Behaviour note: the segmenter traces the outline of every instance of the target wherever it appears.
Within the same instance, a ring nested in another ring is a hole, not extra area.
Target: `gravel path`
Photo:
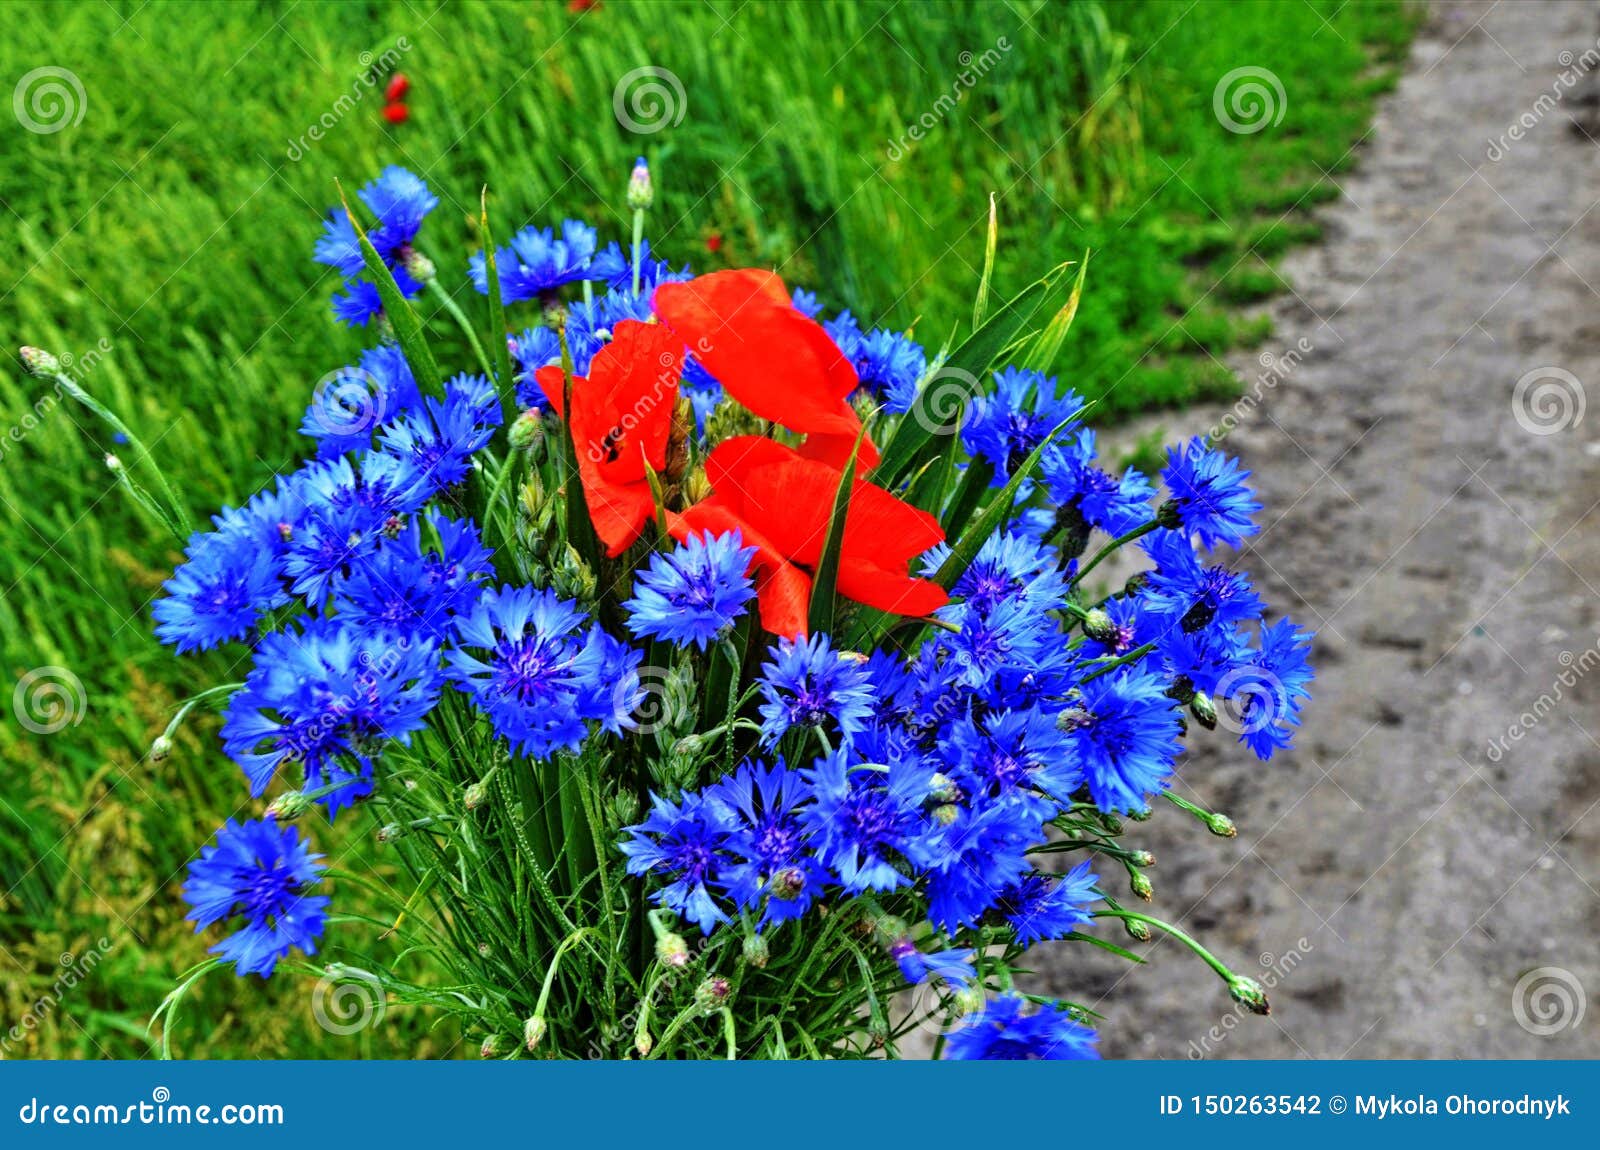
[[[1504,3],[1437,7],[1326,220],[1328,242],[1293,256],[1285,269],[1297,292],[1272,306],[1278,326],[1263,359],[1243,355],[1231,365],[1247,380],[1272,380],[1229,442],[1254,469],[1267,511],[1256,545],[1239,556],[1274,608],[1317,630],[1315,697],[1294,751],[1261,765],[1223,738],[1197,739],[1179,790],[1237,820],[1238,839],[1215,839],[1169,805],[1131,835],[1157,853],[1155,914],[1181,923],[1236,968],[1275,983],[1271,1018],[1236,1017],[1218,980],[1178,943],[1142,945],[1150,965],[1136,968],[1081,946],[1056,948],[1038,979],[1051,991],[1103,1010],[1106,1054],[1124,1057],[1600,1057],[1599,1000],[1600,950],[1600,672],[1600,410],[1581,420],[1584,386],[1600,382],[1600,127],[1593,123],[1600,10],[1589,4]],[[1167,418],[1172,435],[1204,430],[1227,410]]]

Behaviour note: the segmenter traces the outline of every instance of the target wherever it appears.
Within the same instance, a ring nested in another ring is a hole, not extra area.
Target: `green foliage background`
[[[336,276],[308,258],[338,178],[356,186],[391,162],[422,172],[444,201],[423,232],[428,250],[474,316],[486,310],[464,281],[479,187],[489,186],[500,232],[578,214],[621,239],[623,182],[637,152],[650,157],[659,193],[648,231],[660,253],[698,268],[766,264],[868,322],[911,328],[932,349],[970,315],[991,192],[1001,219],[995,287],[1004,297],[1059,261],[1093,250],[1088,289],[1057,372],[1111,415],[1229,394],[1237,384],[1214,356],[1268,333],[1238,308],[1280,288],[1272,262],[1289,244],[1317,237],[1311,207],[1334,196],[1408,41],[1416,13],[1398,0],[1261,3],[737,3],[471,4],[470,3],[9,3],[0,51],[3,87],[47,64],[74,72],[87,97],[80,123],[35,135],[0,107],[0,346],[34,344],[87,361],[82,383],[125,415],[180,483],[196,516],[248,496],[304,447],[294,432],[314,381],[353,358],[367,336],[334,327],[325,310]],[[205,942],[189,936],[177,890],[188,858],[245,796],[237,770],[219,752],[213,718],[191,724],[165,762],[148,761],[147,746],[183,696],[235,674],[241,650],[180,662],[149,638],[149,604],[179,553],[115,491],[100,457],[114,447],[84,411],[58,405],[14,364],[0,370],[0,691],[40,666],[66,667],[84,683],[88,705],[78,725],[37,737],[0,709],[0,1037],[6,1057],[148,1056],[144,1020]],[[355,1038],[331,1038],[312,1022],[307,986],[210,980],[186,1003],[179,1053],[207,1057],[461,1054],[454,1035],[399,1015]],[[1211,108],[1218,79],[1249,64],[1280,76],[1288,99],[1281,123],[1249,136],[1225,131]],[[645,64],[668,69],[682,82],[681,120],[652,135],[631,134],[612,112],[618,78]],[[413,82],[411,122],[391,130],[361,76],[391,50]],[[62,954],[86,954],[104,937],[108,953],[87,979],[54,1001]],[[329,854],[378,852],[343,828],[316,828]],[[962,70],[984,73],[950,100]],[[333,122],[319,142],[307,134],[327,114]]]

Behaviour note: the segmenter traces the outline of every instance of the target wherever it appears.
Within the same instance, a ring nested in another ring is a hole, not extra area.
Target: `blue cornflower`
[[[970,688],[984,688],[1004,667],[1030,664],[1040,656],[1043,647],[1048,646],[1060,651],[1059,628],[1050,615],[1026,599],[1003,599],[982,613],[969,603],[953,602],[935,612],[936,617],[958,628],[938,636],[938,646],[947,653],[950,663]]]
[[[1009,480],[1010,474],[1060,424],[1085,408],[1083,400],[1071,390],[1057,398],[1057,380],[1038,372],[1009,367],[994,374],[995,390],[972,398],[962,431],[963,442],[971,456],[983,458],[994,470],[993,486],[1002,486]],[[1068,424],[1061,434],[1069,434],[1074,425]]]
[[[293,524],[284,561],[284,572],[294,593],[303,597],[309,607],[321,608],[337,582],[357,559],[372,553],[383,533],[398,525],[398,514],[403,508],[400,493],[385,479],[369,479],[367,464],[364,460],[359,471],[348,458],[307,465],[286,480],[304,508]]]
[[[903,414],[910,410],[917,393],[917,386],[927,367],[925,352],[922,347],[903,334],[875,328],[860,337],[851,356],[861,387],[868,393],[883,399],[885,410],[893,414]]]
[[[597,232],[583,221],[568,219],[563,222],[561,238],[557,239],[552,228],[525,227],[512,237],[509,246],[495,249],[503,302],[507,304],[536,299],[543,294],[568,283],[587,278],[597,243]],[[479,293],[488,294],[485,254],[477,251],[470,259],[470,276]]]
[[[720,382],[713,377],[691,356],[685,356],[680,383],[680,393],[689,399],[694,413],[697,437],[704,438],[707,420],[725,397],[725,392]]]
[[[1127,813],[1148,810],[1148,797],[1165,788],[1179,747],[1180,720],[1171,698],[1166,695],[1167,681],[1157,674],[1120,668],[1082,683],[1082,700],[1061,716],[1075,758],[1083,770],[1092,798],[1102,811]]]
[[[1100,1058],[1094,1046],[1096,1032],[1074,1020],[1054,1002],[1034,1007],[1021,995],[1009,993],[990,1000],[979,1014],[966,1020],[948,1035],[944,1057],[951,1060],[1087,1060]]]
[[[457,522],[437,514],[429,518],[430,529],[441,540],[438,553],[423,544],[420,524],[416,519],[394,539],[384,538],[372,555],[357,558],[350,575],[339,583],[335,603],[340,618],[354,626],[443,641],[448,637],[451,617],[472,608],[479,593],[478,580],[491,572],[491,551],[482,544],[475,526],[469,521]]]
[[[470,457],[489,442],[503,417],[495,390],[486,377],[462,374],[448,381],[444,398],[426,397],[421,412],[414,412],[385,427],[379,437],[383,453],[402,460],[409,468],[408,498],[419,504],[437,492],[461,483],[471,471]]]
[[[654,872],[672,881],[652,896],[652,901],[693,922],[706,934],[730,918],[713,897],[712,888],[723,888],[722,872],[729,862],[724,852],[731,837],[725,810],[691,792],[678,805],[652,794],[652,810],[644,822],[625,828],[633,837],[618,846],[627,859],[626,872],[636,876]]]
[[[1103,609],[1111,622],[1103,637],[1086,636],[1079,653],[1086,658],[1104,658],[1125,655],[1145,643],[1183,634],[1181,630],[1149,612],[1142,596],[1137,597],[1119,596],[1104,602]]]
[[[260,536],[242,521],[234,528],[190,535],[185,561],[163,585],[167,597],[156,602],[153,609],[158,639],[176,646],[179,653],[208,649],[250,633],[265,613],[289,602],[279,549],[261,544]]]
[[[328,896],[305,893],[320,882],[324,868],[292,825],[281,825],[272,819],[238,822],[230,819],[190,865],[182,893],[191,908],[187,919],[196,923],[196,933],[222,920],[242,916],[244,923],[236,932],[210,948],[210,952],[234,963],[238,976],[254,973],[269,978],[278,962],[294,947],[311,956],[324,927]]]
[[[561,599],[554,591],[521,587],[485,591],[469,615],[457,616],[458,646],[448,652],[449,675],[520,754],[542,759],[561,749],[576,750],[587,734],[585,721],[595,698],[610,699],[616,686],[606,680],[607,650],[575,602]]]
[[[243,689],[230,698],[222,731],[225,749],[245,773],[254,796],[262,795],[280,764],[290,760],[303,766],[306,786],[316,788],[351,780],[322,799],[332,813],[371,791],[372,756],[383,740],[396,739],[406,745],[437,701],[440,680],[437,643],[358,629],[338,619],[312,618],[299,631],[289,628],[263,637]]]
[[[792,293],[792,302],[795,308],[808,318],[815,319],[821,310],[821,305],[814,293],[802,288],[795,288]]]
[[[1063,876],[1032,873],[1000,893],[995,910],[1013,926],[1017,942],[1025,948],[1039,941],[1060,939],[1092,920],[1087,907],[1101,898],[1094,889],[1099,880],[1085,860]]]
[[[549,406],[541,388],[537,384],[535,376],[540,367],[560,364],[560,343],[558,335],[554,329],[542,326],[525,330],[520,336],[508,337],[508,347],[515,366],[516,397],[519,408],[543,411]]]
[[[880,764],[856,762],[850,754],[838,751],[817,759],[811,769],[801,773],[813,792],[814,803],[804,809],[804,821],[817,846],[817,856],[838,875],[843,886],[851,892],[894,890],[913,881],[903,870],[926,866],[931,860],[926,841],[929,827],[922,808],[932,789],[932,775],[918,758]]]
[[[630,613],[628,627],[636,635],[659,639],[685,646],[692,644],[702,650],[729,630],[756,593],[746,571],[757,549],[743,547],[738,531],[715,536],[695,535],[683,546],[670,553],[653,555],[648,570],[638,573],[633,598],[623,605]]]
[[[747,761],[734,773],[718,781],[705,793],[707,800],[724,808],[723,824],[732,829],[727,849],[739,860],[724,870],[724,885],[740,911],[754,910],[766,898],[760,921],[763,925],[802,917],[820,893],[828,874],[810,851],[811,832],[802,818],[802,809],[811,794],[798,773],[788,769],[781,760],[773,768]]]
[[[1025,536],[1013,533],[997,532],[986,540],[975,559],[952,588],[952,594],[983,616],[1005,601],[1028,605],[1039,611],[1058,610],[1066,600],[1066,579],[1058,572],[1058,557],[1054,551]]]
[[[963,800],[934,808],[937,829],[926,842],[928,918],[949,932],[977,922],[994,907],[1001,891],[1018,882],[1031,868],[1027,852],[1044,838],[1043,822],[1055,809],[1044,810],[1015,793],[992,799]]]
[[[945,773],[957,780],[978,802],[1014,799],[1030,804],[1041,822],[1054,816],[1082,781],[1082,770],[1070,756],[1067,742],[1052,716],[1037,706],[1015,711],[1004,710],[976,718],[967,714],[951,725],[939,748],[946,764]]]
[[[1147,616],[1146,631],[1155,625],[1155,633],[1136,644],[1153,640],[1157,645],[1154,655],[1167,677],[1192,689],[1215,695],[1220,684],[1240,676],[1252,661],[1253,652],[1245,632],[1239,626],[1208,627],[1190,633],[1173,624],[1169,617]]]
[[[1240,733],[1240,738],[1261,760],[1269,760],[1276,749],[1286,749],[1291,743],[1293,727],[1298,726],[1301,701],[1310,697],[1306,685],[1315,675],[1306,658],[1314,635],[1297,630],[1289,619],[1284,619],[1261,629],[1259,647],[1250,664],[1232,673],[1214,688],[1229,700],[1223,725]]]
[[[390,166],[358,192],[358,196],[373,214],[376,221],[366,234],[374,248],[392,268],[403,261],[406,251],[414,241],[426,217],[439,203],[422,178],[401,167]],[[357,235],[348,213],[342,208],[333,208],[325,222],[324,233],[315,246],[315,258],[319,262],[337,269],[347,278],[362,274],[365,266]]]
[[[1157,530],[1140,542],[1155,564],[1142,595],[1152,612],[1171,617],[1185,632],[1196,632],[1215,624],[1222,627],[1258,619],[1265,606],[1254,591],[1246,574],[1230,572],[1223,566],[1203,567],[1186,536],[1176,531]]]
[[[846,740],[863,728],[873,709],[870,677],[858,660],[833,649],[826,634],[814,634],[807,640],[780,639],[773,659],[764,665],[760,685],[765,701],[761,706],[763,739],[773,745],[793,726],[823,728],[830,723]]]
[[[626,249],[619,243],[614,241],[592,258],[585,279],[605,282],[610,291],[631,293],[633,288],[633,265],[631,249]],[[649,296],[660,283],[680,282],[693,277],[687,266],[677,272],[672,271],[669,261],[650,259],[650,244],[647,239],[642,241],[640,252],[640,295]]]
[[[1049,447],[1041,458],[1040,467],[1051,501],[1064,510],[1076,512],[1086,524],[1113,536],[1123,535],[1148,522],[1153,514],[1149,504],[1155,490],[1142,473],[1129,467],[1119,479],[1092,465],[1096,454],[1095,433],[1085,428],[1075,437]]]
[[[1243,537],[1258,532],[1250,517],[1261,508],[1245,481],[1251,473],[1242,469],[1238,461],[1208,447],[1202,437],[1196,437],[1184,446],[1168,448],[1168,463],[1161,474],[1168,488],[1172,513],[1184,531],[1193,536],[1208,550],[1223,542],[1237,546]]]
[[[920,951],[909,937],[902,937],[889,943],[887,948],[908,983],[915,985],[926,983],[942,983],[961,990],[971,985],[976,975],[973,965],[974,950],[953,948],[938,952],[926,953]]]
[[[318,439],[318,459],[332,459],[355,450],[369,449],[374,429],[421,407],[421,395],[408,363],[398,345],[383,344],[362,352],[358,365],[341,368],[316,388],[300,428],[302,434]]]

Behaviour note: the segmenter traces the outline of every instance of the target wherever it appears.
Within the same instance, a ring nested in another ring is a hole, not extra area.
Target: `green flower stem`
[[[645,212],[643,208],[634,210],[633,215],[632,244],[632,294],[635,298],[640,294],[641,286],[641,254]]]
[[[493,380],[497,377],[489,358],[474,328],[449,291],[437,277],[429,280],[427,286],[432,291],[443,307],[453,318],[462,331],[486,377]]]
[[[1145,923],[1170,935],[1185,945],[1228,984],[1231,989],[1244,980],[1196,940],[1178,927],[1152,916],[1118,908],[1090,912],[1093,918],[1114,918]]]
[[[1143,525],[1130,531],[1107,544],[1086,564],[1078,572],[1071,582],[1070,586],[1076,587],[1099,564],[1122,547],[1150,533],[1159,527],[1159,520],[1153,519]]]
[[[99,417],[124,437],[137,454],[156,476],[167,504],[169,523],[181,540],[191,527],[188,509],[178,499],[175,491],[163,470],[158,465],[153,455],[143,442],[119,416],[96,400],[72,378],[64,373],[57,373],[52,377],[59,388]]]
[[[1151,642],[1142,645],[1123,655],[1104,662],[1095,662],[1093,670],[1083,677],[1082,682],[1086,682],[1099,677],[1116,669],[1121,666],[1138,661],[1155,649],[1158,644]]]

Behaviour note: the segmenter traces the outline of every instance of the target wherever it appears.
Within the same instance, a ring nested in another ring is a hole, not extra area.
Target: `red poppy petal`
[[[680,514],[669,514],[669,533],[681,542],[694,534],[703,532],[720,534],[737,529],[744,545],[757,549],[751,567],[758,593],[761,623],[765,630],[784,637],[804,637],[812,583],[810,577],[784,557],[763,534],[728,508],[710,500],[693,505]]]
[[[386,87],[384,95],[387,102],[396,102],[403,99],[409,91],[410,87],[409,79],[404,72],[397,72],[392,77]]]
[[[855,447],[856,436],[812,434],[805,437],[799,448],[799,455],[841,470],[846,466]],[[867,474],[879,463],[880,455],[870,436],[862,437],[858,458],[858,475]]]
[[[848,599],[891,613],[915,616],[927,615],[948,603],[948,595],[938,584],[879,566],[869,561],[846,556],[841,558],[837,581],[838,592]]]
[[[398,124],[405,123],[409,117],[409,111],[406,105],[402,103],[387,104],[383,109],[383,115],[390,124]]]
[[[564,373],[561,368],[553,365],[539,368],[535,374],[536,382],[558,417],[564,417]],[[574,376],[575,387],[582,384],[583,377]]]

